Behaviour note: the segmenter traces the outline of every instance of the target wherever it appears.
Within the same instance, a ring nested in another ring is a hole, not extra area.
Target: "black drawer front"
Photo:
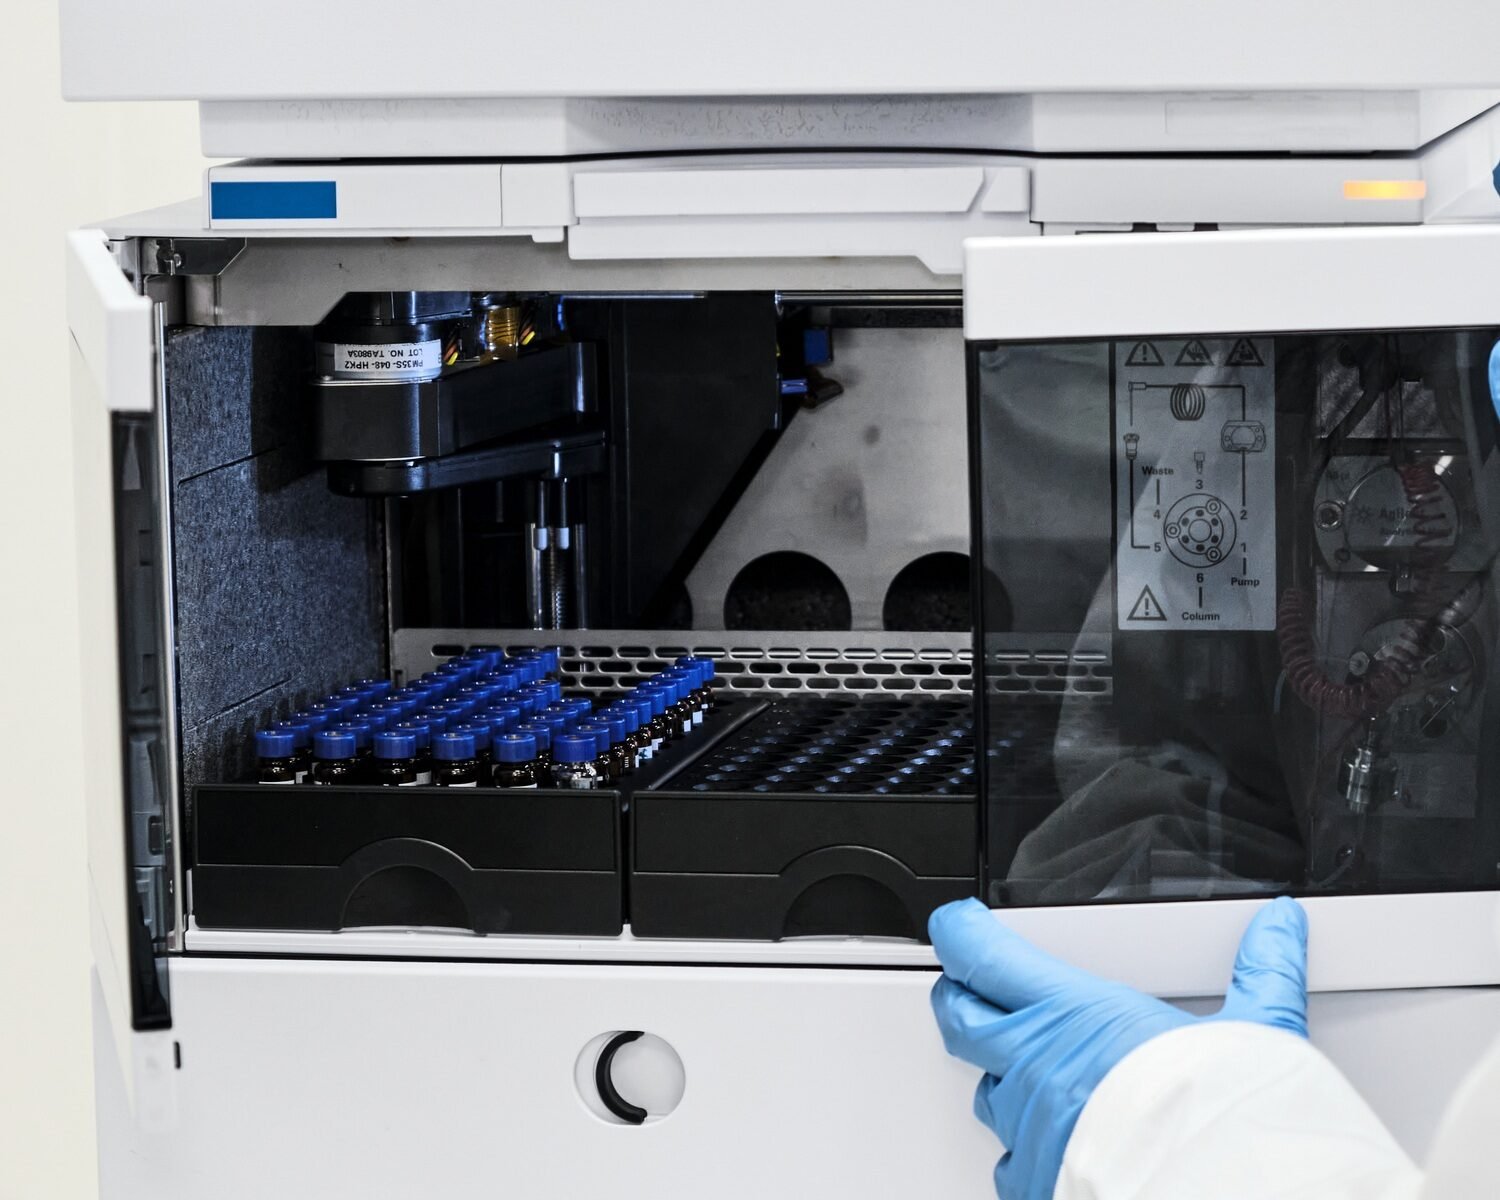
[[[197,788],[194,797],[193,911],[200,927],[327,930],[372,926],[426,926],[469,929],[477,933],[612,934],[623,928],[623,888],[619,797],[616,792],[512,791],[472,789],[227,785]]]

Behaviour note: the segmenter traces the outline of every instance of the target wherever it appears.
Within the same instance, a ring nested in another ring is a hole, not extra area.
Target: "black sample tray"
[[[820,698],[774,701],[653,789],[637,790],[630,801],[630,904],[632,929],[636,936],[771,939],[809,935],[884,935],[925,939],[927,915],[941,903],[976,893],[978,814],[974,780],[970,706],[966,700]]]
[[[201,785],[194,795],[192,906],[197,925],[204,928],[335,930],[364,926],[428,926],[467,929],[477,933],[618,934],[624,925],[620,794],[612,790],[589,791],[236,785]]]

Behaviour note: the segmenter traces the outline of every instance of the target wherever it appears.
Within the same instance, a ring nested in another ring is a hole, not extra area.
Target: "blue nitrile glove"
[[[1500,417],[1500,342],[1497,342],[1492,348],[1489,360],[1489,380],[1492,403],[1498,419]],[[1497,180],[1500,180],[1500,165],[1496,165]],[[1497,190],[1500,190],[1500,182],[1497,182]]]
[[[1070,1134],[1092,1092],[1110,1070],[1132,1050],[1157,1035],[1202,1020],[1252,1021],[1306,1037],[1306,916],[1298,902],[1280,897],[1259,910],[1243,936],[1223,1009],[1212,1017],[1198,1018],[1122,984],[1106,981],[1055,959],[1003,926],[982,902],[972,899],[946,904],[931,915],[928,932],[945,972],[932,991],[932,1003],[948,1052],[985,1070],[975,1098],[975,1114],[997,1134],[1006,1149],[994,1172],[1000,1200],[1051,1200]]]

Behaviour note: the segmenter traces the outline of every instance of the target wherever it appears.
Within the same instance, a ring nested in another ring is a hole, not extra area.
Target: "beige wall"
[[[201,165],[194,105],[66,105],[60,100],[54,0],[6,0],[0,35],[0,242],[0,340],[8,347],[0,377],[0,680],[0,1033],[0,1200],[70,1200],[95,1194],[88,968],[89,957],[81,807],[69,742],[79,669],[72,638],[74,599],[66,334],[62,279],[63,232],[92,220],[165,203],[198,192]]]

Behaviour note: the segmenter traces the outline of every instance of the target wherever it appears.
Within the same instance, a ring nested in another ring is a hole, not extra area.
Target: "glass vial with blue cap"
[[[694,695],[697,684],[697,668],[674,667],[662,673],[661,677],[673,686],[675,699],[674,710],[677,714],[679,732],[684,735],[691,733],[694,727],[697,710],[697,702]]]
[[[433,784],[440,787],[478,787],[480,771],[473,734],[450,731],[437,735],[432,741],[433,769]]]
[[[643,761],[649,761],[651,741],[646,727],[649,723],[649,709],[631,698],[627,697],[616,701],[604,709],[603,713],[611,719],[617,718],[623,722],[625,733],[626,769],[633,772]]]
[[[591,734],[564,733],[553,738],[551,775],[554,786],[567,789],[596,789],[602,785],[602,774],[597,762],[598,752],[595,739]]]
[[[355,759],[361,782],[368,777],[370,766],[373,760],[372,751],[372,741],[375,731],[369,722],[358,717],[352,716],[329,728],[349,733],[355,738]]]
[[[421,786],[429,786],[432,781],[432,759],[430,745],[432,730],[428,721],[420,717],[414,716],[393,727],[393,732],[410,734],[415,740],[414,766],[417,784]]]
[[[463,723],[450,727],[453,732],[469,734],[474,740],[476,759],[479,763],[481,780],[487,778],[489,765],[491,761],[491,747],[492,733],[489,724],[481,719],[472,718]]]
[[[592,718],[594,722],[608,727],[611,741],[611,755],[618,763],[616,778],[635,770],[638,739],[633,739],[632,718],[626,715],[618,706],[612,704],[596,710]]]
[[[495,787],[511,789],[536,789],[540,787],[542,770],[538,757],[537,738],[529,733],[510,732],[502,734],[492,741],[493,770],[491,779]]]
[[[663,717],[667,704],[666,696],[657,688],[649,688],[643,683],[633,694],[633,699],[647,711],[643,730],[650,740],[650,748],[647,757],[651,758],[661,753],[668,735],[668,728]]]
[[[286,720],[273,722],[269,728],[274,732],[291,733],[294,739],[293,764],[297,784],[305,782],[311,759],[311,747],[314,724],[295,715]]]
[[[706,656],[683,656],[677,660],[676,665],[689,670],[695,674],[695,686],[691,696],[695,709],[693,721],[695,725],[700,725],[714,705],[712,686],[716,673],[713,659]]]
[[[612,784],[618,780],[620,773],[619,764],[613,759],[610,732],[606,723],[591,721],[575,723],[569,731],[575,734],[589,736],[594,739],[596,754],[595,764],[600,771],[603,783]]]
[[[257,760],[257,783],[272,785],[285,785],[299,782],[295,761],[295,735],[290,731],[268,730],[257,730],[254,737]]]
[[[360,773],[356,761],[356,741],[354,733],[340,729],[319,730],[314,736],[313,756],[310,778],[311,783],[318,785],[354,785],[360,783]]]
[[[416,765],[416,738],[414,732],[382,731],[373,736],[373,752],[372,779],[377,786],[418,786],[418,780]]]
[[[535,721],[523,721],[516,725],[511,732],[531,735],[536,741],[537,762],[542,784],[550,784],[551,744],[551,729],[545,722]]]

